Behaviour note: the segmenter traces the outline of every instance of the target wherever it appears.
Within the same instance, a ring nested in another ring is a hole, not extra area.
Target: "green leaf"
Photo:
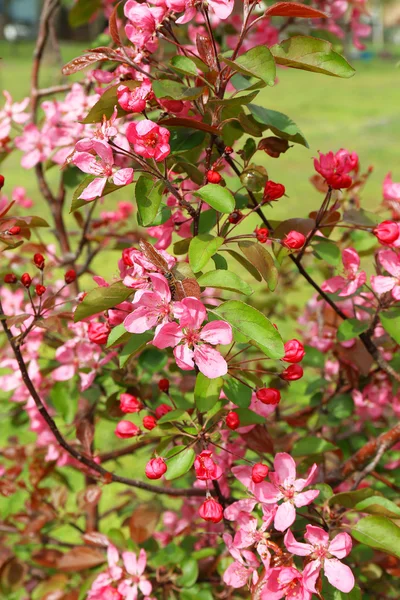
[[[201,412],[207,412],[218,402],[223,384],[224,383],[222,378],[209,379],[201,373],[198,373],[194,391],[194,398],[197,409]]]
[[[256,120],[258,122],[266,126],[276,135],[291,142],[300,144],[308,148],[308,144],[302,133],[296,124],[286,115],[280,112],[272,110],[253,104],[249,104],[248,107],[250,111]]]
[[[168,423],[176,421],[189,420],[190,420],[190,418],[188,414],[185,410],[181,409],[176,409],[178,410],[173,410],[169,412],[164,415],[159,419],[158,418],[157,424],[160,425],[164,423]],[[183,419],[181,418],[184,417]]]
[[[254,424],[263,424],[266,422],[266,418],[251,410],[247,408],[238,408],[233,411],[238,414],[240,422],[240,426],[246,426]]]
[[[271,52],[278,64],[290,67],[337,77],[348,78],[353,76],[355,71],[344,57],[334,51],[330,42],[313,37],[305,36],[294,36],[278,44],[271,47]]]
[[[380,319],[382,326],[388,334],[392,337],[394,341],[400,344],[400,308],[393,308],[395,309],[390,309],[384,312],[380,313]]]
[[[337,450],[337,446],[326,440],[321,438],[310,436],[311,437],[306,437],[299,440],[294,444],[291,454],[294,457],[308,456],[317,454],[321,454],[333,450]]]
[[[132,334],[127,331],[122,323],[112,329],[109,335],[106,346],[107,348],[127,342],[131,338]]]
[[[209,234],[203,234],[192,238],[189,248],[189,263],[194,273],[199,272],[207,263],[212,256],[218,251],[224,240],[220,237],[215,237]]]
[[[216,223],[216,214],[215,210],[211,209],[207,210],[201,212],[200,215],[198,229],[198,233],[201,234],[208,233],[215,227]]]
[[[101,123],[104,116],[109,120],[113,114],[115,107],[117,108],[117,117],[121,117],[128,114],[118,103],[117,94],[117,90],[121,83],[113,86],[104,92],[98,101],[90,110],[86,117],[80,122],[86,124],[97,123]],[[133,80],[127,80],[122,84],[130,89],[134,89],[140,86],[140,82]]]
[[[160,372],[165,366],[168,360],[168,357],[166,353],[152,346],[148,346],[140,355],[138,362],[139,366],[149,373],[153,373]],[[138,335],[144,335],[143,333]]]
[[[138,178],[135,188],[135,196],[137,204],[139,220],[138,218],[139,225],[146,227],[153,223],[154,220],[157,215],[161,202],[163,190],[164,188],[162,182],[156,182],[152,179],[143,175]]]
[[[231,213],[235,207],[235,201],[233,196],[229,190],[217,184],[209,184],[195,191],[194,195],[200,196],[203,201],[204,201],[217,211],[227,214]]]
[[[76,189],[73,194],[70,212],[74,212],[83,206],[85,206],[100,198],[96,198],[92,200],[86,200],[79,198],[83,191],[96,177],[95,175],[88,175],[81,183]],[[116,185],[109,180],[108,180],[105,186],[101,198],[117,190],[125,189],[127,186]]]
[[[228,249],[220,250],[226,252],[233,258],[244,268],[248,271],[248,273],[258,281],[263,280],[258,270],[253,266],[251,262],[247,260],[244,256],[233,250]]]
[[[132,289],[128,288],[121,282],[117,282],[107,287],[98,287],[89,292],[79,304],[74,314],[74,322],[77,322],[85,318],[112,308],[126,300],[132,293]]]
[[[267,283],[270,290],[273,291],[276,287],[278,276],[278,272],[273,259],[271,255],[263,245],[257,242],[248,241],[239,242],[239,247],[242,252],[257,269],[261,274],[263,278]]]
[[[188,472],[191,468],[195,459],[195,453],[193,449],[180,445],[181,446],[176,446],[169,450],[165,456],[167,460],[166,463],[168,468],[165,474],[165,479],[169,481],[177,478]]]
[[[153,81],[152,86],[154,93],[157,98],[167,98],[177,100],[193,100],[199,97],[203,92],[203,87],[186,87],[180,83],[175,81],[162,79],[162,80]]]
[[[253,101],[258,94],[258,91],[248,94],[240,96],[235,96],[231,98],[217,99],[219,98],[209,100],[208,105],[213,106],[232,107],[236,107],[246,105]]]
[[[337,504],[346,508],[354,508],[358,503],[367,498],[376,494],[376,491],[370,488],[362,488],[357,490],[339,493],[334,495],[329,499],[329,503],[331,506]]]
[[[341,342],[353,339],[357,337],[368,329],[370,325],[369,321],[361,321],[355,318],[345,320],[341,323],[337,331],[337,339]]]
[[[348,593],[342,592],[335,588],[329,583],[325,577],[323,577],[323,584],[322,595],[321,597],[325,600],[362,600],[361,592],[360,587],[356,586]]]
[[[336,267],[340,264],[341,258],[341,253],[339,247],[335,243],[324,241],[318,243],[313,246],[314,254],[320,259],[325,260],[329,264]]]
[[[223,320],[228,322],[232,327],[234,338],[238,343],[245,342],[250,343],[256,346],[265,354],[271,358],[276,359],[282,358],[284,354],[284,349],[282,339],[279,333],[268,319],[260,312],[253,307],[237,300],[233,300],[224,303],[211,311]]]
[[[251,402],[252,393],[252,389],[232,377],[228,377],[228,379],[224,383],[223,390],[227,398],[232,402],[238,406],[242,408],[248,408]]]
[[[387,518],[383,516],[368,516],[359,520],[352,528],[350,533],[354,539],[372,548],[400,558],[400,528]]]
[[[78,0],[74,5],[69,12],[68,18],[69,24],[72,28],[78,27],[87,23],[97,10],[101,9],[101,0]]]
[[[189,57],[177,55],[171,59],[170,64],[175,70],[186,75],[193,76],[197,77],[197,68],[193,61]]]
[[[119,358],[120,368],[124,367],[129,358],[145,348],[147,344],[153,337],[152,333],[146,332],[140,334],[131,334],[131,338],[128,342],[119,353]]]
[[[266,45],[261,45],[253,48],[238,57],[233,61],[223,56],[220,57],[225,63],[237,72],[243,73],[243,75],[255,77],[262,80],[266,85],[273,86],[275,82],[276,74],[276,67],[274,59],[270,51]]]
[[[199,572],[198,564],[196,560],[192,557],[188,557],[180,564],[180,568],[182,573],[176,580],[177,585],[188,588],[192,587],[197,580]]]
[[[52,387],[50,394],[50,399],[57,412],[57,416],[61,416],[66,423],[71,423],[75,417],[78,405],[79,394],[75,379],[75,378],[68,381],[56,382]]]
[[[180,127],[174,128],[169,128],[170,132],[170,141],[171,153],[176,154],[182,153],[197,147],[202,143],[205,137],[205,133],[199,130]]]
[[[358,511],[375,515],[379,515],[394,519],[400,519],[400,507],[390,500],[381,496],[372,496],[368,498],[357,503],[354,508]]]
[[[341,394],[336,396],[329,401],[327,405],[327,409],[328,413],[338,420],[342,420],[351,416],[354,410],[354,402],[351,396],[345,394]]]
[[[228,270],[221,272],[221,270],[215,270],[202,274],[198,279],[199,286],[228,290],[246,295],[251,295],[253,292],[252,288],[236,274]]]

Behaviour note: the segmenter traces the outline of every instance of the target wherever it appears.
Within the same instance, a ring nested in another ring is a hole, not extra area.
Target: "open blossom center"
[[[154,132],[150,132],[145,138],[144,142],[146,146],[150,146],[150,147],[154,148],[157,146],[158,142],[158,134]]]
[[[185,337],[184,339],[186,343],[190,346],[194,346],[195,345],[199,342],[200,338],[199,332],[195,330],[189,329],[187,329],[185,333]]]

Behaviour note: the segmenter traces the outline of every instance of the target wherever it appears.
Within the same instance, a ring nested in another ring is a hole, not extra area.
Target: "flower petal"
[[[344,593],[349,593],[353,589],[355,582],[353,574],[350,568],[337,559],[325,559],[324,564],[324,572],[330,584]]]
[[[329,552],[334,556],[339,559],[346,557],[350,552],[352,548],[352,540],[349,534],[342,532],[335,536],[330,543],[328,547]]]
[[[200,338],[204,341],[214,345],[221,344],[228,344],[232,342],[232,330],[231,326],[227,323],[223,321],[213,321],[206,324],[201,331]]]
[[[287,549],[293,554],[300,556],[307,556],[313,552],[313,546],[309,544],[306,544],[298,542],[293,535],[290,529],[285,533],[284,542]]]
[[[278,508],[274,521],[274,525],[275,529],[282,532],[291,526],[294,522],[296,517],[296,513],[295,508],[290,501],[286,501],[281,504]]]

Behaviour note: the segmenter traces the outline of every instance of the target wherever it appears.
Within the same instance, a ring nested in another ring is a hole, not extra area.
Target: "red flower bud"
[[[21,229],[21,227],[17,226],[12,226],[8,231],[9,234],[12,235],[18,235],[20,233]]]
[[[91,342],[99,345],[103,345],[107,342],[110,331],[110,327],[108,323],[96,323],[90,322],[88,329],[88,337]]]
[[[283,380],[288,381],[294,381],[302,378],[303,374],[303,370],[301,366],[297,364],[292,364],[286,368],[281,374],[280,376]]]
[[[285,193],[285,188],[283,185],[269,180],[265,185],[263,197],[264,201],[275,201],[282,197]]]
[[[160,419],[163,416],[174,409],[168,405],[166,404],[162,404],[156,408],[155,413],[156,419]]]
[[[163,474],[167,471],[167,466],[163,458],[159,457],[150,460],[146,465],[145,472],[146,476],[150,479],[157,479],[161,478]]]
[[[229,214],[228,219],[229,223],[234,224],[238,223],[243,217],[243,215],[240,210],[236,210]]]
[[[381,223],[375,228],[373,232],[381,244],[390,245],[400,238],[400,227],[397,222],[386,220]]]
[[[158,386],[160,391],[167,393],[169,392],[169,388],[170,384],[168,379],[164,378],[160,380],[159,379]]]
[[[301,362],[305,355],[304,347],[302,343],[296,339],[294,339],[289,341],[284,345],[285,353],[284,357],[282,359],[283,361],[291,363],[296,363]]]
[[[257,239],[260,243],[264,243],[268,240],[269,234],[269,232],[267,228],[256,228],[254,232],[255,232]]]
[[[294,249],[296,250],[301,249],[304,245],[306,238],[302,233],[295,231],[290,231],[285,237],[285,238],[282,242],[283,245],[290,249]]]
[[[221,504],[212,498],[207,498],[204,502],[200,507],[199,512],[200,517],[206,521],[211,521],[209,522],[217,523],[221,521],[223,517],[223,508]]]
[[[36,293],[38,297],[42,296],[45,292],[46,291],[46,287],[44,285],[38,284],[37,284],[35,288]]]
[[[66,284],[69,284],[75,281],[77,277],[76,271],[73,269],[69,269],[65,274],[64,279]]]
[[[139,434],[140,430],[134,423],[127,421],[120,421],[117,425],[115,432],[116,436],[122,439],[128,439]]]
[[[122,412],[127,413],[132,413],[139,412],[143,407],[142,403],[134,396],[128,393],[122,393],[120,396],[120,408]]]
[[[240,421],[239,417],[237,413],[233,411],[230,411],[226,416],[226,425],[232,430],[233,430],[237,429],[240,425]]]
[[[228,146],[226,146],[224,150],[224,154],[227,155],[229,155],[233,153],[234,151],[232,147]]]
[[[42,254],[38,253],[35,253],[33,259],[35,266],[41,270],[43,270],[45,265],[45,259]]]
[[[10,284],[14,284],[17,282],[17,278],[14,273],[9,273],[4,276],[4,282]]]
[[[21,283],[27,288],[29,288],[31,284],[32,280],[29,274],[28,273],[24,273],[21,277]]]
[[[157,425],[157,421],[155,417],[150,415],[144,417],[142,423],[143,423],[143,427],[147,430],[150,430],[154,429]]]
[[[5,180],[4,176],[0,174],[0,191],[3,187],[5,182]]]
[[[256,391],[256,395],[257,399],[264,404],[269,405],[275,405],[279,404],[281,397],[279,390],[274,388],[261,388]]]
[[[132,267],[134,263],[131,257],[132,248],[125,248],[122,252],[122,260],[125,265],[129,267]]]
[[[207,181],[210,183],[217,184],[221,183],[222,177],[217,171],[212,170],[208,170],[206,174]]]
[[[262,482],[268,474],[269,470],[268,466],[261,463],[257,463],[253,466],[252,471],[252,481],[257,484]]]

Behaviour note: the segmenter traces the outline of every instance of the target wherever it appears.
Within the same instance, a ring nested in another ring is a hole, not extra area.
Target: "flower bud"
[[[211,521],[209,522],[217,523],[221,521],[223,517],[223,508],[221,504],[212,498],[207,498],[204,502],[200,507],[199,512],[200,517],[206,521]]]
[[[35,288],[36,295],[40,297],[41,296],[45,293],[46,289],[45,285],[37,284]]]
[[[4,276],[4,282],[10,284],[14,284],[17,282],[17,278],[14,273],[9,273]]]
[[[294,381],[302,378],[303,374],[303,370],[301,366],[297,364],[292,364],[286,368],[280,375],[281,379],[285,380],[286,381]]]
[[[21,283],[27,288],[29,288],[31,284],[32,280],[29,274],[28,273],[24,273],[21,277]]]
[[[224,154],[227,155],[229,155],[233,153],[234,151],[232,147],[228,146],[226,146],[224,150]]]
[[[390,245],[400,238],[400,228],[397,222],[387,220],[382,222],[375,228],[373,232],[376,237],[380,243],[386,245]]]
[[[297,250],[301,249],[304,245],[306,238],[302,233],[295,231],[290,231],[285,237],[285,238],[282,242],[283,245],[288,248]]]
[[[168,394],[170,384],[168,379],[164,378],[160,380],[159,380],[158,384],[159,390]]]
[[[222,475],[222,469],[213,461],[212,456],[212,452],[208,450],[204,450],[197,456],[194,462],[194,466],[196,474],[197,479],[204,481],[211,480],[215,480],[219,479]]]
[[[285,188],[282,184],[276,183],[270,180],[268,180],[265,185],[263,197],[263,201],[275,201],[282,197],[285,193]]]
[[[269,235],[269,232],[267,228],[261,227],[263,228],[256,228],[254,232],[256,235],[257,240],[261,243],[265,243],[268,239]]]
[[[38,269],[43,270],[45,265],[45,259],[42,254],[38,253],[36,253],[35,255],[34,253],[33,261],[35,265]]]
[[[134,396],[128,393],[122,393],[120,396],[120,408],[122,412],[127,413],[132,413],[139,412],[143,407],[142,403]]]
[[[256,391],[256,395],[257,399],[264,404],[269,405],[275,405],[279,404],[281,397],[279,390],[274,388],[261,388]]]
[[[210,183],[217,184],[221,183],[222,177],[217,171],[212,170],[208,170],[206,174],[207,181]]]
[[[240,421],[239,417],[237,413],[233,411],[230,411],[226,416],[226,425],[232,430],[233,430],[237,429],[240,425]]]
[[[5,180],[4,176],[0,174],[0,191],[3,187],[5,182]]]
[[[145,470],[145,475],[150,479],[158,479],[162,477],[167,470],[167,466],[163,458],[159,457],[150,460],[147,464]]]
[[[21,227],[17,226],[12,226],[8,231],[9,235],[18,235],[20,233],[21,229]]]
[[[257,463],[253,466],[252,471],[252,481],[257,484],[262,482],[268,474],[269,470],[268,466],[261,463]]]
[[[76,280],[77,276],[76,271],[73,269],[69,269],[65,274],[64,279],[66,284],[68,284],[72,283]]]
[[[304,347],[302,343],[296,339],[294,339],[285,343],[284,347],[285,353],[284,357],[282,359],[283,361],[291,363],[296,363],[301,362],[305,355]]]
[[[106,323],[96,323],[90,322],[88,329],[88,337],[91,342],[100,345],[107,343],[108,337],[110,333],[110,326]]]
[[[169,412],[173,410],[172,407],[166,404],[162,404],[156,408],[155,411],[155,415],[156,419],[160,419],[163,416]]]
[[[142,423],[143,423],[143,427],[147,430],[151,430],[155,428],[157,425],[157,421],[155,417],[151,415],[149,415],[144,417]]]
[[[129,421],[120,421],[117,425],[115,432],[116,436],[122,439],[128,439],[137,435],[140,433],[140,429],[133,423]]]
[[[134,263],[133,262],[131,255],[132,251],[132,248],[125,248],[122,252],[122,260],[125,266],[132,267]]]
[[[137,89],[131,90],[126,86],[120,85],[117,89],[117,99],[120,106],[127,112],[139,113],[146,109],[146,99],[140,96],[140,92],[138,93]]]
[[[237,224],[243,217],[243,215],[240,210],[236,210],[229,214],[228,219],[229,223],[233,224]]]

